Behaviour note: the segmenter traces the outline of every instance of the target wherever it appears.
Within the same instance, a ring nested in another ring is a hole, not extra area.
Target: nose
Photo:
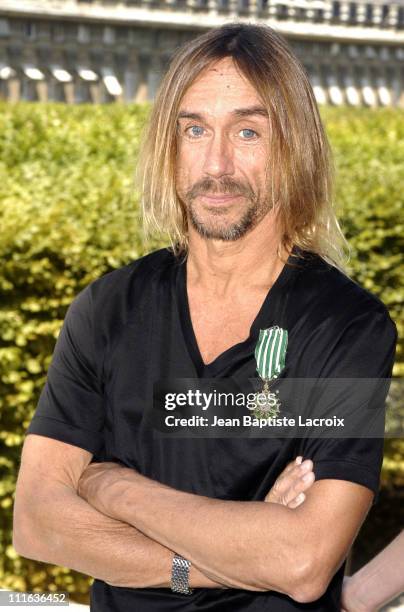
[[[204,159],[203,170],[205,174],[217,178],[224,175],[230,175],[234,173],[234,164],[232,146],[225,134],[219,132],[212,135],[211,139],[204,152]]]

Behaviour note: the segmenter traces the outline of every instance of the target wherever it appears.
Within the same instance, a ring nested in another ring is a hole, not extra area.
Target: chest
[[[252,292],[236,300],[234,299],[218,300],[202,294],[196,290],[191,290],[188,295],[188,300],[191,322],[201,356],[205,364],[211,363],[226,350],[239,343],[249,338],[251,328],[265,299],[268,290]]]

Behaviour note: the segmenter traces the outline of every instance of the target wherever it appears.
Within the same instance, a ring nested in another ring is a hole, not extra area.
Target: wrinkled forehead
[[[258,105],[261,101],[259,94],[253,85],[242,72],[231,57],[227,57],[213,62],[200,73],[186,91],[180,102],[180,112],[184,110],[214,114],[242,106],[249,106]]]

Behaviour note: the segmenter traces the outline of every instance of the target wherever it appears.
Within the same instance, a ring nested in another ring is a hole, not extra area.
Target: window
[[[85,25],[81,24],[79,24],[77,34],[77,39],[79,43],[86,43],[90,42],[90,34],[89,27]]]
[[[65,39],[75,43],[77,41],[79,34],[79,25],[75,23],[65,23],[63,26]]]
[[[356,20],[357,14],[357,7],[356,3],[350,2],[349,5],[349,19],[352,20]]]
[[[287,18],[288,14],[288,6],[280,4],[278,4],[276,8],[276,14],[279,19],[283,19]]]
[[[404,7],[400,6],[402,7],[399,7],[397,17],[397,21],[398,25],[400,28],[403,27],[404,23]]]
[[[113,44],[115,41],[115,29],[109,26],[105,26],[107,27],[104,27],[103,38],[103,42],[106,44]]]
[[[55,23],[51,25],[51,35],[52,39],[56,42],[63,42],[65,38],[65,25],[60,23]]]
[[[353,58],[357,58],[359,55],[358,48],[357,46],[353,44],[349,44],[347,47],[348,55],[348,57]]]
[[[335,18],[339,18],[340,16],[340,2],[338,1],[334,1],[332,4],[332,17]]]
[[[368,22],[373,20],[373,5],[371,4],[366,4],[365,15],[366,21],[368,21]]]
[[[32,40],[36,38],[36,24],[29,21],[28,22],[24,22],[24,31],[25,35],[28,39]]]
[[[116,31],[116,37],[118,42],[126,42],[128,38],[128,28],[124,27],[118,27]]]
[[[389,61],[390,59],[390,51],[389,47],[385,46],[381,46],[380,48],[379,46],[379,56],[382,61]]]
[[[315,8],[314,19],[316,22],[320,22],[324,20],[324,10],[321,8],[317,9],[316,10]]]
[[[8,36],[9,34],[9,23],[7,19],[0,19],[0,36]]]

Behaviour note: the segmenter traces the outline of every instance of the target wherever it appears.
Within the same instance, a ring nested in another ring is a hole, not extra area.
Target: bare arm
[[[173,551],[149,537],[128,523],[106,516],[78,496],[77,489],[79,478],[92,459],[92,454],[80,448],[42,436],[31,434],[26,438],[23,450],[14,506],[13,545],[17,552],[25,557],[71,568],[115,586],[134,588],[170,588]],[[282,503],[295,509],[300,502],[295,500],[311,484],[301,483],[298,468],[289,464],[268,494],[266,500],[275,503]],[[226,586],[209,578],[192,565],[190,571],[190,586],[196,588],[227,588]]]
[[[102,512],[138,527],[142,532],[184,556],[206,575],[231,587],[258,591],[277,590],[300,602],[314,601],[324,593],[332,577],[344,561],[371,504],[373,493],[364,486],[340,480],[325,480],[314,483],[306,493],[306,502],[294,510],[277,504],[257,502],[224,501],[180,491],[145,477],[133,470],[111,463],[109,472],[103,464],[94,464],[85,471],[79,483],[79,493]]]
[[[14,506],[13,545],[17,552],[25,557],[71,568],[93,577],[103,580],[111,585],[137,588],[158,587],[170,587],[171,566],[173,551],[155,541],[127,523],[105,516],[77,495],[77,484],[81,474],[91,460],[93,454],[80,448],[42,436],[31,434],[26,438],[23,450]],[[204,575],[193,566],[191,573],[192,587],[225,588]]]
[[[342,609],[348,612],[367,612],[379,609],[404,591],[404,576],[403,572],[404,562],[404,531],[402,531],[387,547],[351,577],[345,577],[342,598]]]

